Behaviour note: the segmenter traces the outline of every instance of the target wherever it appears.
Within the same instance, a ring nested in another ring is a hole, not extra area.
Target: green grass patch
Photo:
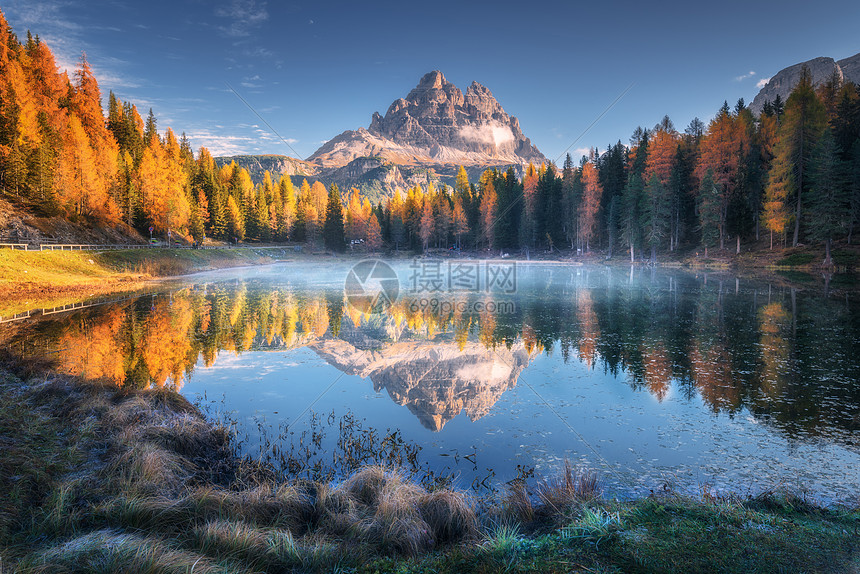
[[[831,251],[831,257],[835,265],[842,267],[854,268],[860,264],[860,255],[857,251],[853,251],[845,249],[836,249]]]
[[[776,262],[776,266],[791,266],[789,267],[809,265],[817,257],[812,252],[794,252],[781,259]]]

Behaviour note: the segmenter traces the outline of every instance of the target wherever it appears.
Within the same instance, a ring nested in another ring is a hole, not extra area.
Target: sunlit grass
[[[99,252],[95,251],[26,251],[0,248],[0,317],[8,317],[31,309],[56,307],[81,301],[89,297],[144,289],[146,280],[182,275],[198,271],[272,262],[284,252],[279,251],[238,248],[197,250],[181,249],[136,249]]]

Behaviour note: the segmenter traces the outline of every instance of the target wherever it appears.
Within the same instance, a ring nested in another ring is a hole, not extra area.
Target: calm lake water
[[[419,465],[438,474],[451,473],[458,486],[499,485],[533,468],[539,477],[554,473],[566,459],[601,473],[610,492],[620,496],[646,493],[667,483],[687,492],[710,490],[752,493],[776,486],[805,489],[821,501],[846,500],[860,490],[860,296],[834,279],[827,293],[817,281],[797,287],[726,274],[578,266],[470,263],[472,271],[426,263],[397,263],[399,300],[379,314],[362,313],[343,294],[350,265],[292,264],[201,274],[165,286],[161,292],[0,325],[0,345],[29,354],[47,354],[62,372],[134,386],[166,385],[237,420],[247,437],[241,448],[256,454],[261,439],[258,428],[284,434],[323,461],[336,449],[345,413],[353,426],[378,429],[377,437],[420,445]]]

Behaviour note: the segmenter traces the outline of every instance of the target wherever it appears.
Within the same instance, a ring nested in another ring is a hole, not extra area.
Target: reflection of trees
[[[239,353],[257,346],[295,346],[323,336],[343,311],[342,299],[321,293],[297,295],[287,292],[251,290],[242,282],[230,285],[218,284],[201,288],[190,288],[165,296],[143,297],[133,302],[106,306],[79,313],[74,320],[62,322],[59,330],[52,321],[41,326],[41,338],[52,340],[57,352],[57,369],[92,380],[98,379],[138,387],[169,385],[178,389],[192,371],[199,358],[207,366],[213,365],[219,352],[228,351]]]
[[[643,342],[641,353],[644,362],[643,377],[648,389],[661,403],[668,393],[672,376],[672,364],[667,352],[663,344],[659,342],[652,345],[646,342]]]
[[[477,343],[488,350],[509,348],[521,342],[526,354],[561,352],[562,360],[580,360],[587,366],[625,377],[634,388],[646,390],[662,401],[672,391],[683,397],[697,396],[716,412],[734,413],[745,407],[789,432],[817,433],[833,427],[851,430],[860,411],[860,364],[854,350],[860,340],[860,319],[856,302],[827,299],[808,293],[762,289],[757,293],[724,288],[718,279],[701,280],[691,275],[663,276],[645,271],[622,277],[611,272],[574,273],[537,269],[521,283],[519,293],[490,299],[486,293],[437,294],[447,307],[415,306],[405,297],[383,316],[364,314],[344,302],[342,292],[298,290],[240,281],[209,284],[79,312],[58,322],[46,317],[33,330],[56,351],[58,368],[64,372],[140,387],[166,384],[179,387],[199,360],[206,366],[214,364],[220,351],[238,353],[257,348],[293,348],[326,337],[353,337],[360,348],[378,348],[402,341],[441,341],[462,352]],[[476,312],[472,303],[514,302],[512,313]]]
[[[164,386],[169,378],[176,388],[180,388],[184,376],[190,369],[189,359],[196,360],[196,353],[192,353],[193,334],[191,330],[195,319],[191,304],[187,298],[162,299],[155,303],[144,324],[144,334],[141,344],[141,355],[152,383],[158,386]]]
[[[91,379],[104,379],[120,384],[125,380],[124,359],[124,347],[120,335],[124,319],[119,315],[110,315],[102,320],[87,320],[71,321],[60,336],[57,344],[61,351],[58,356],[57,367],[61,372],[72,374],[81,374]]]
[[[718,293],[703,289],[698,298],[695,314],[695,327],[688,349],[691,379],[705,403],[711,406],[714,411],[725,410],[733,413],[740,405],[739,382],[732,366],[732,356],[728,346],[727,326],[724,320],[725,315],[723,291],[718,286]]]
[[[791,316],[781,302],[773,302],[760,308],[757,314],[759,329],[761,333],[760,345],[761,351],[761,367],[759,377],[759,388],[761,392],[761,399],[765,403],[778,399],[782,393],[791,370],[790,358],[791,354],[790,342],[786,337],[790,334]]]
[[[576,315],[580,326],[579,357],[587,364],[589,368],[593,367],[596,353],[597,343],[600,337],[600,333],[598,319],[594,307],[590,291],[583,289],[577,292],[576,297]]]

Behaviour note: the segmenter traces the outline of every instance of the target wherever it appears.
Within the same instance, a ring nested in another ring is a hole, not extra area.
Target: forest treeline
[[[109,94],[106,116],[98,83],[84,56],[72,78],[60,71],[48,46],[28,32],[25,43],[18,39],[0,12],[0,188],[7,197],[30,205],[43,212],[110,225],[127,224],[146,235],[151,226],[159,236],[168,231],[194,239],[281,241],[323,243],[328,249],[343,250],[348,244],[364,250],[393,249],[425,250],[433,246],[496,250],[553,250],[612,253],[623,248],[632,258],[676,251],[679,247],[728,248],[766,236],[770,246],[813,242],[825,245],[828,259],[833,240],[851,241],[860,219],[860,97],[857,86],[835,75],[816,88],[807,69],[788,98],[767,103],[757,118],[741,99],[733,108],[725,102],[707,126],[696,118],[680,133],[668,116],[651,129],[636,128],[627,146],[620,141],[601,152],[594,149],[576,165],[569,155],[560,169],[552,164],[527,167],[521,178],[514,169],[487,171],[475,182],[460,168],[453,187],[429,181],[374,205],[357,189],[345,190],[267,173],[256,185],[246,170],[233,163],[218,168],[210,152],[202,146],[195,155],[185,134],[178,136],[169,128],[161,134],[151,109],[145,121],[135,106]]]

